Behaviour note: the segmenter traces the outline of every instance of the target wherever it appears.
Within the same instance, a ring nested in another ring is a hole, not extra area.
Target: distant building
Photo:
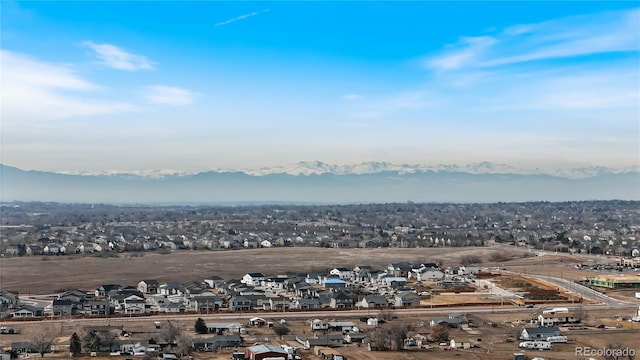
[[[595,277],[592,281],[593,285],[610,288],[640,288],[640,276],[617,275],[619,276],[608,276],[599,276]]]

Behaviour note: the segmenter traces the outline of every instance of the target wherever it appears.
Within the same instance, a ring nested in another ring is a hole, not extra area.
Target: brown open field
[[[102,284],[115,283],[123,285],[136,285],[141,279],[155,279],[161,281],[200,281],[215,275],[226,279],[239,278],[247,272],[262,272],[266,274],[277,274],[328,270],[337,266],[371,265],[380,268],[386,267],[390,262],[401,261],[417,262],[422,261],[438,261],[447,266],[458,264],[461,257],[468,255],[486,256],[496,250],[488,247],[448,248],[396,248],[374,249],[337,249],[292,247],[288,248],[254,249],[229,251],[177,251],[166,255],[147,253],[142,256],[134,256],[123,254],[116,258],[105,258],[85,256],[29,257],[1,258],[0,263],[0,284],[2,290],[11,290],[26,294],[48,294],[67,288],[93,289]]]

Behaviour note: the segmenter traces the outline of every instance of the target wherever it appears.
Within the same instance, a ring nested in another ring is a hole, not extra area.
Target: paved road
[[[81,322],[99,324],[148,320],[149,322],[170,320],[175,321],[195,320],[200,317],[209,322],[219,321],[224,322],[235,321],[246,322],[253,317],[260,317],[274,320],[295,318],[300,319],[310,319],[357,318],[367,316],[376,316],[380,314],[380,310],[374,309],[360,309],[358,310],[334,311],[329,310],[323,311],[279,312],[255,312],[245,313],[239,312],[227,313],[223,312],[212,314],[181,314],[159,315],[139,317],[126,317],[61,319],[42,320],[38,323]],[[454,307],[393,309],[393,314],[400,317],[413,318],[419,318],[423,320],[429,320],[433,315],[453,312],[462,313],[521,313],[529,317],[532,309],[506,304],[502,306],[460,306]],[[584,309],[602,309],[604,305],[598,304],[583,304]],[[2,324],[6,326],[12,324],[24,324],[24,321],[15,322],[7,321]]]
[[[623,307],[636,306],[640,305],[640,302],[625,301],[613,298],[587,287],[565,279],[544,275],[526,274],[517,272],[502,270],[502,273],[514,274],[532,278],[547,282],[577,294],[588,300],[592,300],[613,307]]]

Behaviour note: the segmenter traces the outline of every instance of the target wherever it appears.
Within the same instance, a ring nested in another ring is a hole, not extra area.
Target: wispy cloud
[[[84,41],[83,45],[88,47],[95,52],[101,64],[114,69],[130,71],[145,70],[153,70],[155,66],[153,62],[148,59],[144,56],[130,53],[117,46],[110,44],[97,44],[90,41]]]
[[[462,38],[458,44],[454,47],[455,49],[447,51],[432,58],[428,59],[426,65],[429,67],[445,70],[451,70],[460,68],[477,62],[491,46],[493,46],[498,43],[498,40],[492,37],[484,36],[480,37],[468,37]]]
[[[351,117],[359,119],[369,119],[382,118],[400,113],[404,113],[421,111],[434,104],[434,100],[427,91],[417,90],[415,91],[409,91],[387,95],[376,98],[369,99],[368,101],[358,102],[358,107],[351,112]]]
[[[256,11],[246,14],[223,21],[219,22],[214,25],[216,27],[226,25],[255,16],[259,15],[259,14],[268,12],[271,10],[267,9],[261,9],[263,10]]]
[[[145,97],[149,102],[174,106],[182,106],[192,104],[199,95],[198,93],[185,89],[177,87],[158,85],[146,86],[145,89],[146,92]]]
[[[50,63],[15,52],[0,49],[2,68],[2,83],[4,89],[11,89],[2,93],[3,121],[5,125],[25,126],[23,121],[35,120],[41,121],[82,116],[91,116],[117,113],[135,110],[135,106],[127,103],[97,99],[87,96],[103,88],[84,79],[78,75],[71,65]]]
[[[348,101],[352,101],[359,100],[363,99],[363,96],[358,94],[346,94],[342,96],[342,99]]]
[[[565,58],[587,55],[608,53],[640,51],[640,8],[631,10],[569,17],[533,24],[521,24],[509,27],[491,36],[464,37],[456,44],[450,46],[439,54],[428,57],[424,63],[427,67],[439,70],[453,70],[467,68],[494,67],[543,60]]]

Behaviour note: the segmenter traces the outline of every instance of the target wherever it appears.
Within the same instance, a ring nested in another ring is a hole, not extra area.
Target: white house
[[[260,242],[260,246],[264,248],[269,248],[273,246],[273,243],[269,240],[264,240]]]
[[[329,324],[328,323],[324,321],[319,319],[316,319],[312,321],[311,325],[311,329],[315,331],[316,330],[328,330],[329,326]]]
[[[540,326],[554,326],[564,324],[579,323],[580,319],[574,316],[573,314],[566,312],[567,313],[544,314],[538,315],[538,319]]]
[[[141,314],[145,313],[145,306],[146,300],[143,298],[136,295],[131,295],[125,298],[124,298],[121,306],[124,310],[126,314]]]
[[[338,267],[333,269],[328,273],[331,275],[337,276],[341,279],[349,279],[351,276],[351,270],[347,268],[343,267]]]
[[[417,281],[430,280],[440,280],[444,279],[445,275],[441,270],[437,269],[425,269],[420,272],[418,272],[414,273],[414,277],[415,277]]]
[[[256,286],[260,285],[263,280],[265,280],[265,276],[261,273],[248,273],[243,276],[243,278],[242,276],[241,283],[252,286]]]

